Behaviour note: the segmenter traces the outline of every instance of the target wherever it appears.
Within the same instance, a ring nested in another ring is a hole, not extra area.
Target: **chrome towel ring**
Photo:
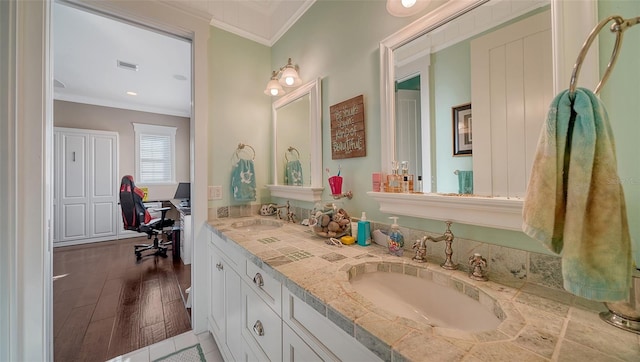
[[[610,27],[610,31],[616,33],[616,38],[609,62],[602,78],[597,85],[594,91],[597,95],[608,79],[614,66],[620,51],[624,31],[630,27],[640,23],[640,17],[625,19],[617,15],[612,15],[603,20],[593,29],[584,43],[574,65],[570,82],[569,93],[570,97],[573,98],[576,89],[579,72],[585,57],[591,45],[601,30],[612,21],[615,21]]]

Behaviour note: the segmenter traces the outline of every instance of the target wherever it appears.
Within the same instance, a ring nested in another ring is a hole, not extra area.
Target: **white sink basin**
[[[373,272],[354,277],[350,282],[356,291],[378,307],[392,314],[416,321],[434,326],[473,332],[487,331],[496,329],[501,322],[492,312],[486,309],[477,301],[453,289],[437,284],[433,281],[408,275],[388,272]]]
[[[275,220],[263,219],[249,219],[235,222],[231,224],[231,228],[242,230],[248,232],[255,232],[271,230],[276,229],[282,227],[283,223],[279,221]]]

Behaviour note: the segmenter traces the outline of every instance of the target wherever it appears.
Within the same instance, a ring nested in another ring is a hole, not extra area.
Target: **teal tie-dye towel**
[[[295,161],[290,161],[286,163],[285,170],[285,184],[288,185],[303,186],[303,179],[302,166],[299,160],[293,160]]]
[[[237,163],[233,167],[231,181],[231,189],[234,200],[239,201],[256,201],[256,184],[253,160],[239,159]]]
[[[618,178],[614,139],[605,108],[598,98],[590,91],[582,88],[576,90],[573,105],[567,90],[560,93],[553,101],[541,133],[523,208],[523,231],[531,237],[540,241],[548,248],[562,257],[562,271],[565,289],[574,294],[588,299],[600,301],[621,301],[628,297],[632,272],[631,255],[631,246],[624,195]]]

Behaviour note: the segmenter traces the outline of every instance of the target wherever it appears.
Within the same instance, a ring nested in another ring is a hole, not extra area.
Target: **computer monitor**
[[[182,200],[179,205],[185,207],[190,207],[190,183],[186,183],[180,182],[182,183],[179,183],[174,196],[174,199],[177,199]]]

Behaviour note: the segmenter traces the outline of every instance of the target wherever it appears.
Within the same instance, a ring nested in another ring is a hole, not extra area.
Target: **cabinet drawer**
[[[244,338],[255,342],[270,361],[282,361],[282,320],[246,283],[242,283],[242,307],[243,311],[242,320],[242,334]]]
[[[379,357],[365,347],[353,337],[348,334],[331,321],[320,314],[310,306],[285,289],[283,305],[283,322],[291,328],[296,333],[319,355],[322,360],[329,361],[382,361]]]
[[[248,260],[246,260],[246,280],[253,289],[263,300],[269,304],[278,315],[281,315],[281,292],[282,284],[278,281],[266,273],[259,267]]]

